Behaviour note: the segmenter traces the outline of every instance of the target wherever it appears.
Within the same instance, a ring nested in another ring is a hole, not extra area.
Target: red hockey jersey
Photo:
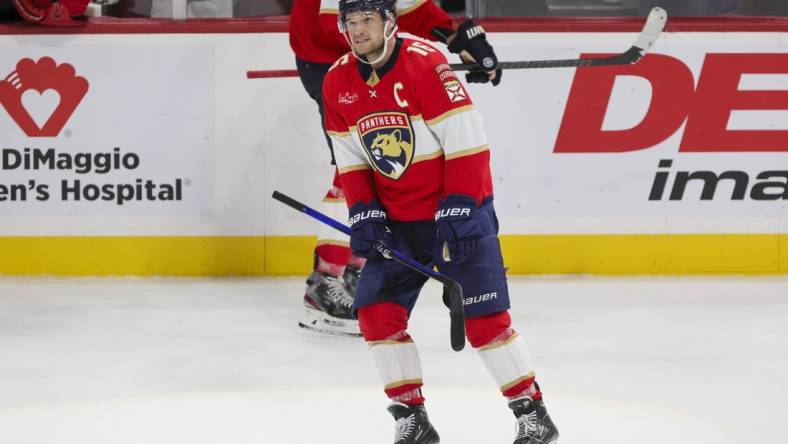
[[[289,34],[290,44],[296,56],[302,60],[317,63],[331,64],[351,49],[337,27],[339,0],[295,0],[289,19]],[[450,17],[430,0],[397,0],[397,9],[399,28],[404,31],[431,40],[436,40],[429,32],[436,27],[450,29],[454,28]]]
[[[391,57],[385,65],[375,71],[349,53],[339,59],[329,71],[323,83],[323,92],[327,131],[333,142],[335,155],[348,206],[376,199],[385,207],[390,219],[402,221],[432,220],[439,200],[449,194],[461,194],[473,197],[479,202],[492,194],[492,183],[489,165],[489,152],[481,118],[466,91],[440,51],[425,43],[408,39],[398,39]]]

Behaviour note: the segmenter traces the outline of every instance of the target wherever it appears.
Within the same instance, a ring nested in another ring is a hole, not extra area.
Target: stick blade
[[[666,26],[668,15],[666,10],[660,7],[653,7],[649,14],[643,29],[639,37],[634,46],[641,50],[641,54],[644,53],[650,49]]]
[[[450,330],[450,336],[452,349],[458,352],[464,349],[465,343],[465,326],[462,288],[459,283],[446,277],[442,282],[449,299],[450,317],[451,321]]]

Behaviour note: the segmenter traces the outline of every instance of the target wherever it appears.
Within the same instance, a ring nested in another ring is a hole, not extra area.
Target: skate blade
[[[345,337],[361,337],[362,335],[357,332],[355,333],[326,328],[318,326],[304,324],[303,322],[299,321],[298,326],[304,329],[319,333]]]
[[[361,335],[358,324],[358,321],[354,320],[339,319],[332,317],[321,311],[306,307],[304,318],[297,324],[302,328],[320,333],[352,337],[360,337]]]

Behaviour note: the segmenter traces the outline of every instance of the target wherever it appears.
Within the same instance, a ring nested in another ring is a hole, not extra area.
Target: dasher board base
[[[182,237],[0,237],[0,275],[94,276],[252,276],[305,275],[311,270],[313,250],[317,240],[314,236]],[[679,275],[691,274],[788,274],[788,234],[709,234],[629,235],[502,235],[501,240],[506,264],[510,274]]]

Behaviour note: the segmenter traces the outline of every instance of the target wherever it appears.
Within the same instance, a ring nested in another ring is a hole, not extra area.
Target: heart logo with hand
[[[90,83],[84,78],[76,75],[76,71],[72,65],[65,63],[58,65],[51,57],[43,57],[36,62],[28,58],[24,58],[17,63],[16,69],[0,82],[0,103],[28,137],[57,137],[88,91]]]

